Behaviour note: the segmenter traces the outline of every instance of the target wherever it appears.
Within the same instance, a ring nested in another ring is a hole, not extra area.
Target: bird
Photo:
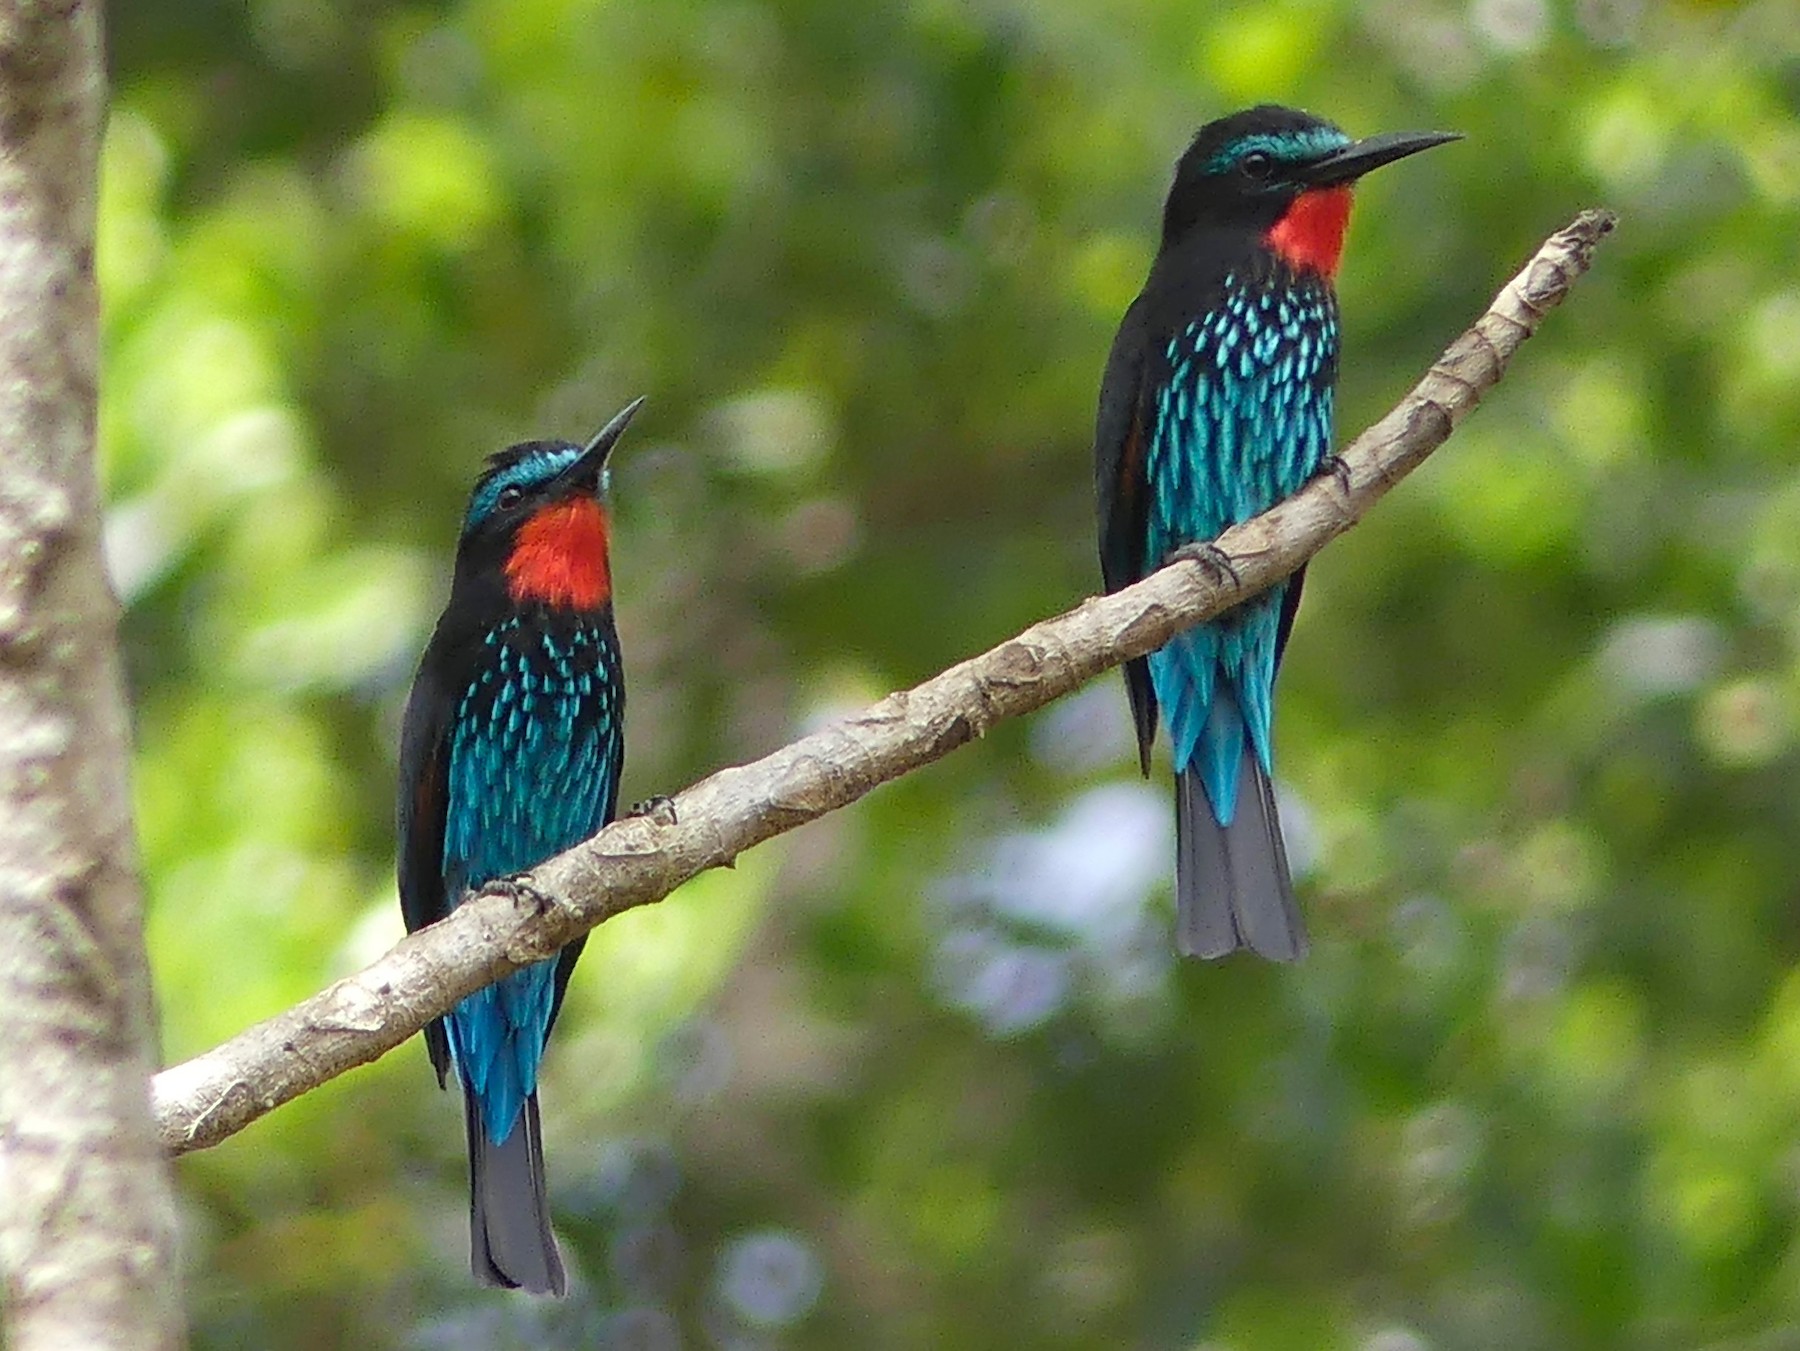
[[[446,917],[468,893],[516,875],[590,837],[614,817],[623,755],[624,683],[612,603],[607,459],[641,404],[641,397],[624,408],[586,445],[544,439],[515,445],[490,457],[471,494],[458,541],[449,599],[423,654],[404,712],[399,760],[397,886],[408,932]],[[534,963],[467,997],[425,1029],[426,1047],[442,1088],[453,1071],[463,1093],[471,1202],[471,1269],[481,1284],[561,1296],[567,1280],[550,1223],[537,1095],[539,1064],[583,943],[578,939],[552,958]]]
[[[1297,491],[1315,474],[1332,467],[1333,405],[1339,358],[1339,317],[1334,286],[1357,179],[1379,167],[1461,137],[1445,132],[1394,133],[1355,140],[1330,122],[1295,109],[1262,104],[1201,126],[1178,161],[1163,212],[1160,242],[1144,286],[1123,317],[1104,372],[1096,416],[1095,463],[1100,564],[1106,592],[1118,591],[1179,556],[1228,565],[1208,541]],[[1272,689],[1300,599],[1303,571],[1124,666],[1142,771],[1148,776],[1159,715],[1167,725],[1175,772],[1177,947],[1186,956],[1217,958],[1243,948],[1282,962],[1303,956],[1308,940],[1294,894],[1271,781]]]

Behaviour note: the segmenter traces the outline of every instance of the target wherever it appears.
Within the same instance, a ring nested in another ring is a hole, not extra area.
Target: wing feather
[[[1141,296],[1128,310],[1113,344],[1102,384],[1095,434],[1096,497],[1099,517],[1100,560],[1105,590],[1113,593],[1143,578],[1148,499],[1144,407],[1145,344],[1147,339],[1146,304]],[[1143,771],[1148,774],[1151,748],[1156,734],[1157,706],[1146,659],[1137,658],[1125,664],[1124,673]]]
[[[399,843],[397,878],[404,924],[410,933],[444,917],[449,909],[443,875],[443,847],[448,799],[448,749],[446,745],[450,703],[429,650],[413,685],[404,716],[401,743],[397,830]],[[430,1022],[425,1031],[428,1053],[442,1086],[450,1069],[450,1052],[443,1020]]]

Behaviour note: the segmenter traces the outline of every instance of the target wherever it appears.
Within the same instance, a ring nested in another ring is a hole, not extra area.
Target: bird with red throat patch
[[[447,916],[469,892],[526,870],[590,837],[613,817],[624,750],[624,673],[613,616],[606,461],[643,400],[626,407],[585,446],[563,441],[528,441],[493,455],[472,492],[460,535],[449,601],[423,656],[403,722],[398,811],[400,900],[409,932]],[[471,1266],[482,1284],[560,1295],[567,1289],[565,1272],[553,1233],[538,1109],[539,1066],[583,940],[577,940],[554,957],[527,966],[468,996],[425,1030],[426,1045],[441,1085],[454,1073],[463,1094],[471,1192]]]
[[[1355,140],[1327,121],[1293,109],[1262,105],[1203,126],[1179,161],[1163,213],[1161,243],[1144,289],[1126,312],[1107,365],[1100,395],[1095,444],[1100,556],[1105,588],[1115,592],[1180,555],[1208,557],[1207,541],[1285,499],[1331,463],[1339,332],[1335,284],[1357,179],[1371,170],[1458,137],[1448,133],[1400,133]],[[1298,605],[1303,573],[1299,573],[1125,666],[1127,690],[1145,773],[1160,717],[1167,726],[1176,778],[1178,948],[1186,955],[1215,958],[1244,947],[1279,961],[1301,956],[1307,939],[1295,900],[1271,782],[1273,685]]]

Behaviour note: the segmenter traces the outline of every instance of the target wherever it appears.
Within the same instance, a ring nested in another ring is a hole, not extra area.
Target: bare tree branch
[[[118,608],[102,568],[94,452],[98,313],[92,267],[102,94],[98,0],[0,0],[0,1312],[11,1351],[161,1351],[183,1343],[169,1168],[153,1137],[146,1082],[156,1060],[127,777],[126,717],[115,645]]]
[[[398,1045],[465,995],[521,965],[542,958],[614,914],[659,900],[705,869],[730,864],[741,851],[830,812],[982,735],[998,721],[1036,710],[1105,671],[1282,579],[1343,531],[1442,442],[1501,376],[1508,359],[1587,268],[1592,250],[1615,223],[1611,213],[1591,210],[1550,238],[1474,326],[1451,346],[1405,399],[1343,452],[1342,473],[1327,474],[1261,517],[1227,531],[1218,542],[1236,575],[1191,561],[1174,565],[1119,593],[1087,602],[978,656],[748,765],[719,771],[674,798],[675,822],[638,818],[613,823],[592,840],[537,867],[516,888],[491,887],[444,921],[407,938],[374,964],[209,1052],[156,1076],[153,1099],[163,1142],[174,1152],[214,1145],[279,1105]]]

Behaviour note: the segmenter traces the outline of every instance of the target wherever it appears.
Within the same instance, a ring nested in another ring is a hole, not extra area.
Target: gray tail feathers
[[[550,1225],[538,1106],[535,1094],[526,1097],[519,1121],[503,1145],[492,1144],[479,1118],[473,1095],[464,1087],[465,1113],[470,1168],[472,1272],[481,1284],[562,1296],[567,1288],[565,1274]]]
[[[1231,826],[1218,824],[1199,774],[1193,768],[1176,776],[1178,948],[1183,955],[1214,959],[1244,947],[1272,960],[1291,961],[1303,955],[1309,945],[1292,886],[1272,785],[1246,740],[1238,780],[1236,805]]]

